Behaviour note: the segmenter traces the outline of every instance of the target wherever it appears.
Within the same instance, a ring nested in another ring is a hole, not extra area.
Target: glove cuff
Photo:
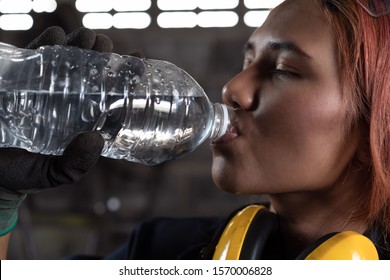
[[[0,187],[0,236],[6,235],[13,230],[17,223],[18,219],[18,209],[20,205],[26,197],[26,194],[14,191],[4,188]]]
[[[26,198],[27,194],[20,192],[11,190],[6,188],[0,187],[0,212],[4,209],[11,209],[18,208],[25,198]]]
[[[0,212],[0,236],[3,236],[7,234],[13,230],[17,224],[18,220],[18,209],[11,209],[14,211],[9,210],[5,210],[1,209]],[[3,221],[3,217],[7,219],[4,219]]]

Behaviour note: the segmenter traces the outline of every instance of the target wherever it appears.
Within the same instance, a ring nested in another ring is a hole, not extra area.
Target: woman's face
[[[330,26],[317,2],[312,0],[295,0],[286,2],[272,11],[265,23],[253,33],[246,44],[243,70],[225,85],[223,92],[223,101],[236,109],[237,124],[235,128],[219,142],[212,144],[213,158],[212,172],[215,183],[223,189],[235,193],[264,193],[269,194],[317,190],[331,186],[343,179],[348,165],[357,150],[358,142],[357,132],[346,129],[344,119],[347,108],[342,100],[342,85],[334,40]],[[347,136],[348,130],[351,136]]]

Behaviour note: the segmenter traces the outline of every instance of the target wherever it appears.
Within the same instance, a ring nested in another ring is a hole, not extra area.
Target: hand
[[[79,28],[67,35],[65,33],[63,29],[56,26],[47,28],[44,32],[31,42],[27,46],[26,48],[31,49],[35,49],[41,46],[48,45],[56,45],[73,46],[86,49],[89,49],[101,52],[112,52],[113,46],[111,39],[107,36],[103,34],[97,34],[92,30],[83,27]]]
[[[44,188],[55,187],[64,184],[70,184],[80,180],[97,161],[104,145],[104,141],[100,134],[96,132],[91,132],[77,136],[68,146],[65,150],[62,156],[54,156],[31,153],[17,148],[6,148],[0,149],[0,236],[5,235],[11,231],[17,223],[18,213],[18,208],[25,198],[27,194],[36,192]],[[83,28],[78,29],[68,35],[59,27],[51,27],[46,30],[38,37],[31,42],[27,47],[31,49],[46,45],[59,45],[74,46],[104,52],[112,52],[112,41],[106,36],[101,34],[100,35],[89,29]]]

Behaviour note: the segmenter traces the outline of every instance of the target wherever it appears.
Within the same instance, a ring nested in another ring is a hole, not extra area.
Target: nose
[[[223,88],[222,92],[222,96],[223,102],[234,109],[253,110],[256,105],[257,82],[255,70],[249,67],[242,71],[230,80]]]

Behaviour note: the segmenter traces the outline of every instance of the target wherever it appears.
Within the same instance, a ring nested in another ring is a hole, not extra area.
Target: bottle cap
[[[222,110],[222,116],[223,118],[221,124],[220,132],[220,136],[224,135],[226,133],[230,123],[229,113],[227,107],[227,106],[222,104],[221,106]]]
[[[214,123],[212,129],[212,131],[210,137],[211,139],[215,140],[225,135],[229,128],[233,119],[232,110],[225,105],[219,103],[215,103],[214,106]]]

